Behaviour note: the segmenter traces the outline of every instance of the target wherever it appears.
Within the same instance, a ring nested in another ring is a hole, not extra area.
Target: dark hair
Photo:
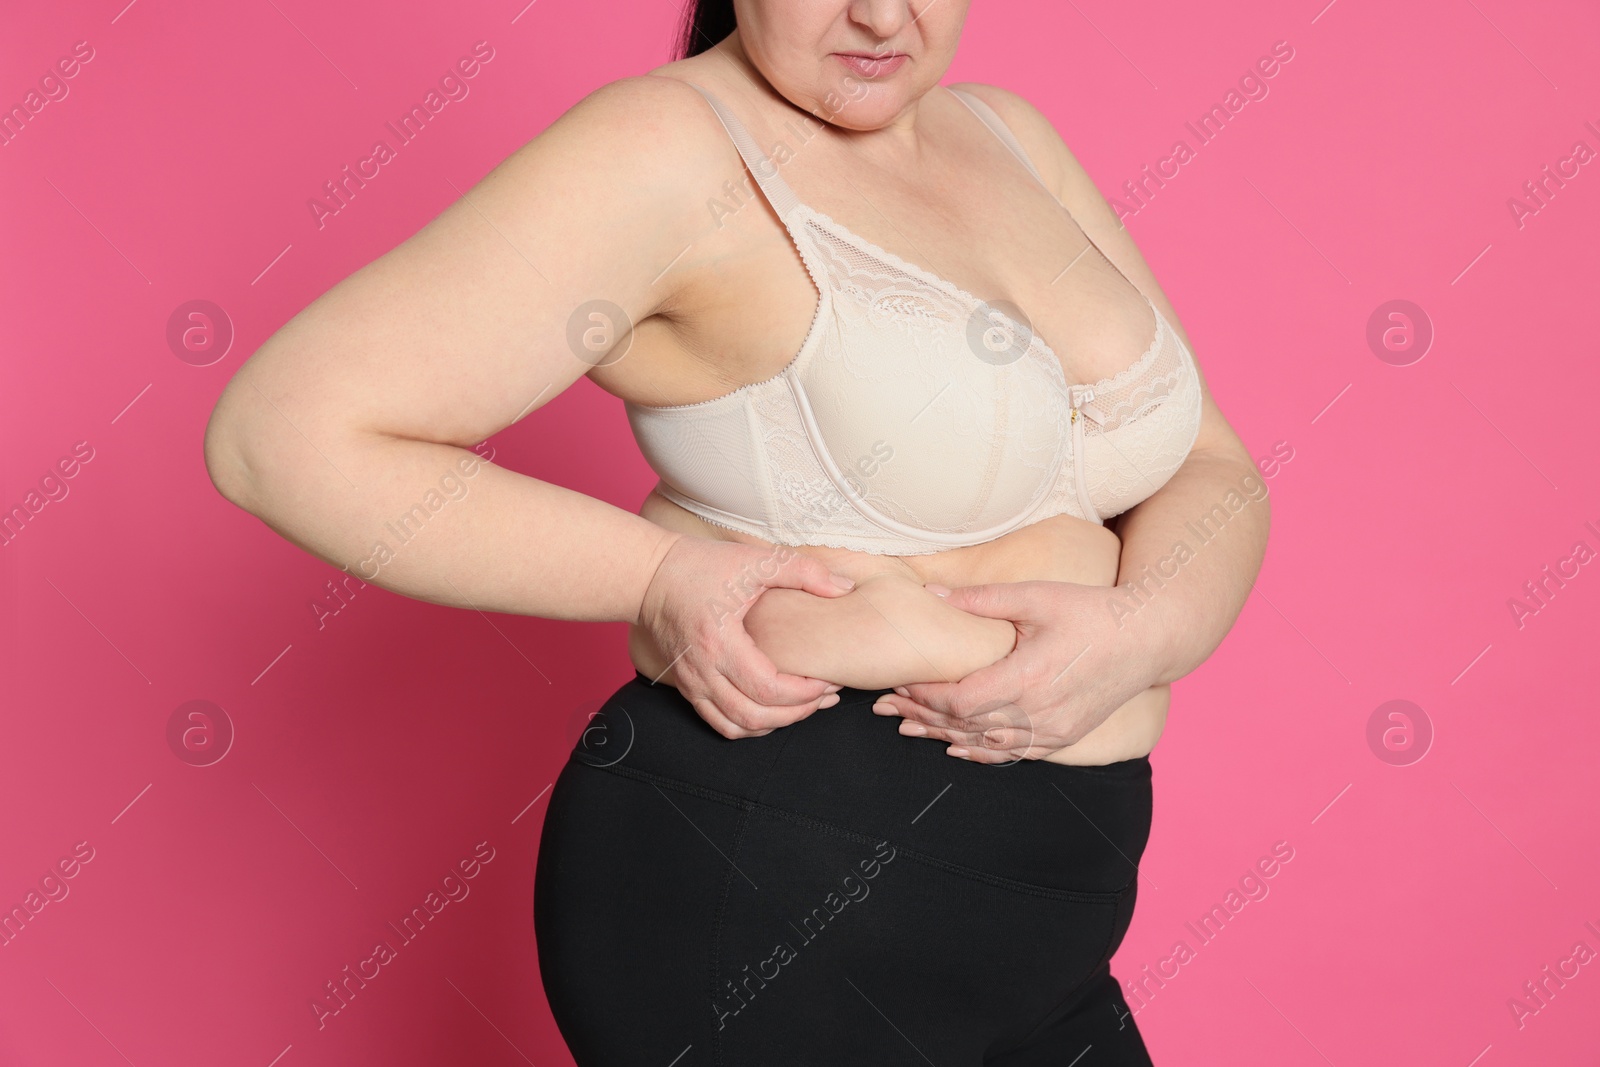
[[[692,0],[691,4],[685,7],[685,13],[674,52],[674,59],[688,58],[706,51],[731,33],[737,26],[732,0]]]

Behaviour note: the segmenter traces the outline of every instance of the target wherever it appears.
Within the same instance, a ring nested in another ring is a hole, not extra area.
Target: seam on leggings
[[[720,971],[720,955],[728,901],[736,866],[736,860],[748,822],[749,811],[740,811],[728,867],[725,873],[723,889],[713,920],[709,982],[710,997],[708,1001],[714,1013],[717,1000],[717,981]],[[724,1063],[724,1051],[720,1027],[712,1032],[713,1067],[721,1067]]]
[[[728,868],[725,877],[722,897],[717,910],[713,928],[711,991],[710,1003],[714,1015],[718,991],[716,982],[720,974],[720,955],[727,914],[727,907],[736,866],[752,811],[757,810],[757,805],[741,806],[734,840],[731,847]],[[773,771],[794,736],[790,733],[784,735],[781,743],[766,768],[757,787],[758,798],[770,780]],[[712,1032],[713,1067],[722,1067],[726,1062],[721,1026]],[[658,788],[673,781],[665,778],[656,784]]]
[[[581,764],[589,767],[728,805],[748,813],[755,812],[797,823],[817,831],[875,846],[887,840],[866,834],[800,813],[647,771],[615,765]],[[1099,904],[1116,904],[1128,887],[1110,892],[1076,891],[1043,886],[995,875],[896,844],[896,853],[905,855],[921,863],[967,879],[1024,894],[1051,900]]]

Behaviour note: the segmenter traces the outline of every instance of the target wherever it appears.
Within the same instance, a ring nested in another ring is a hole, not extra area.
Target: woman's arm
[[[1151,685],[1171,683],[1199,666],[1218,646],[1236,620],[1263,561],[1270,522],[1266,488],[1248,451],[1214,400],[1197,358],[1195,365],[1202,410],[1199,430],[1184,464],[1157,492],[1108,523],[1122,540],[1117,589],[1106,608],[1116,620],[1118,644],[1148,668],[1140,680]],[[1031,131],[1033,158],[1045,158],[1044,173],[1064,207],[1118,269],[1155,302],[1191,353],[1195,349],[1176,311],[1124,225],[1098,191],[1087,172],[1050,124],[1019,97],[989,89],[991,103],[1006,108],[1005,118]]]
[[[575,163],[613,131],[620,143],[649,136],[650,94],[629,83],[613,83],[577,105],[402,244],[338,282],[273,334],[235,374],[216,405],[205,436],[206,464],[219,491],[304,550],[387,589],[436,603],[565,619],[637,619],[641,594],[673,537],[630,513],[584,495],[476,460],[469,448],[552,400],[592,367],[567,344],[568,319],[588,296],[603,293],[633,321],[646,320],[669,294],[652,287],[651,278],[691,237],[674,167],[648,174],[648,153],[592,152],[590,164]],[[657,134],[658,152],[669,159],[670,137]],[[611,250],[630,243],[637,256]]]
[[[1205,659],[1233,624],[1263,559],[1269,518],[1263,489],[1247,451],[1214,402],[1201,372],[1202,416],[1198,435],[1183,466],[1157,492],[1113,522],[1123,544],[1117,589],[1105,593],[1080,585],[1049,583],[975,586],[952,593],[953,607],[1017,624],[1020,638],[1012,655],[953,686],[937,683],[909,687],[884,702],[896,712],[925,726],[929,735],[952,742],[951,755],[993,763],[1038,754],[1082,740],[1134,694],[1181,677]],[[1047,187],[1107,258],[1159,308],[1189,349],[1194,350],[1179,318],[1125,227],[1051,124],[1019,96],[990,86],[966,85],[999,112],[1037,166]],[[976,713],[1001,701],[1024,709],[1028,730],[984,731],[975,722]],[[1187,530],[1219,507],[1229,515],[1221,532],[1200,543]]]
[[[268,339],[230,381],[207,426],[204,460],[219,491],[304,550],[386,589],[435,603],[559,619],[637,621],[671,644],[703,717],[730,737],[781,724],[816,710],[828,683],[776,674],[739,625],[723,627],[708,619],[705,591],[738,573],[758,551],[739,545],[693,543],[622,509],[549,483],[482,463],[468,449],[547,403],[608,356],[618,342],[670,304],[686,265],[716,252],[715,225],[703,205],[725,179],[729,144],[696,90],[672,79],[645,77],[612,82],[584,99],[401,245],[337,283]],[[819,561],[798,558],[763,584],[804,587],[819,596],[839,595]],[[661,376],[672,369],[642,362],[636,373]],[[603,300],[620,322],[589,314]]]
[[[1136,632],[1154,667],[1153,684],[1169,683],[1189,673],[1210,657],[1236,621],[1263,561],[1270,523],[1270,507],[1266,485],[1243,448],[1224,445],[1194,450],[1177,473],[1159,491],[1115,520],[1123,546],[1117,588],[1106,605],[1122,632]]]

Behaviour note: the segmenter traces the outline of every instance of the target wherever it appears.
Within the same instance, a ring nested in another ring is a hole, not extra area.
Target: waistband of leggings
[[[574,748],[570,761],[624,775],[670,780],[712,796],[801,817],[1022,883],[1082,893],[1111,894],[1130,887],[1150,830],[1152,769],[1148,756],[1101,766],[1074,766],[1029,759],[996,767],[947,756],[945,742],[899,735],[898,717],[874,715],[870,707],[883,692],[842,688],[839,703],[762,737],[729,739],[717,734],[675,687],[656,684],[637,672],[604,703]]]

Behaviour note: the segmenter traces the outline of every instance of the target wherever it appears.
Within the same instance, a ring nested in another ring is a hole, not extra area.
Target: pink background
[[[202,466],[201,433],[219,390],[254,348],[335,281],[400,242],[592,88],[664,62],[677,15],[666,1],[491,5],[109,3],[11,6],[0,42],[0,103],[10,106],[81,39],[95,56],[1,153],[6,384],[0,430],[0,508],[18,504],[80,440],[94,455],[0,554],[4,727],[0,805],[0,907],[15,907],[79,841],[94,855],[0,953],[0,1064],[569,1064],[539,986],[531,921],[533,865],[547,790],[570,747],[573,718],[629,677],[623,629],[444,609],[367,587],[319,628],[312,606],[336,573],[218,496]],[[1600,14],[1579,0],[1299,4],[1014,3],[975,3],[950,81],[988,81],[1022,93],[1052,119],[1108,197],[1155,160],[1280,39],[1295,56],[1128,224],[1182,317],[1219,402],[1256,457],[1293,450],[1271,479],[1275,525],[1265,568],[1236,628],[1213,659],[1175,687],[1175,713],[1156,754],[1157,807],[1138,911],[1114,969],[1127,981],[1154,967],[1277,841],[1294,850],[1268,887],[1147,999],[1137,1016],[1157,1063],[1540,1065],[1591,1062],[1600,1037],[1600,965],[1587,964],[1519,1027],[1507,1001],[1600,929],[1594,664],[1600,565],[1589,563],[1519,628],[1507,601],[1583,542],[1600,551],[1593,322],[1600,252],[1600,162],[1589,163],[1520,227],[1507,201],[1581,140],[1600,150]],[[631,442],[620,404],[585,381],[488,445],[497,463],[634,508],[653,480]],[[319,231],[305,203],[482,39],[495,55],[427,131]],[[494,856],[414,942],[320,1031],[309,1002],[483,842]],[[237,330],[230,351],[208,367],[181,362],[165,341],[172,312],[194,298],[220,304]],[[1426,357],[1406,367],[1380,361],[1365,341],[1369,317],[1394,298],[1419,304],[1436,334]],[[220,704],[236,734],[221,762],[192,767],[168,747],[168,719],[190,699]],[[1434,737],[1420,762],[1385,763],[1366,734],[1374,709],[1395,698],[1420,706]]]

